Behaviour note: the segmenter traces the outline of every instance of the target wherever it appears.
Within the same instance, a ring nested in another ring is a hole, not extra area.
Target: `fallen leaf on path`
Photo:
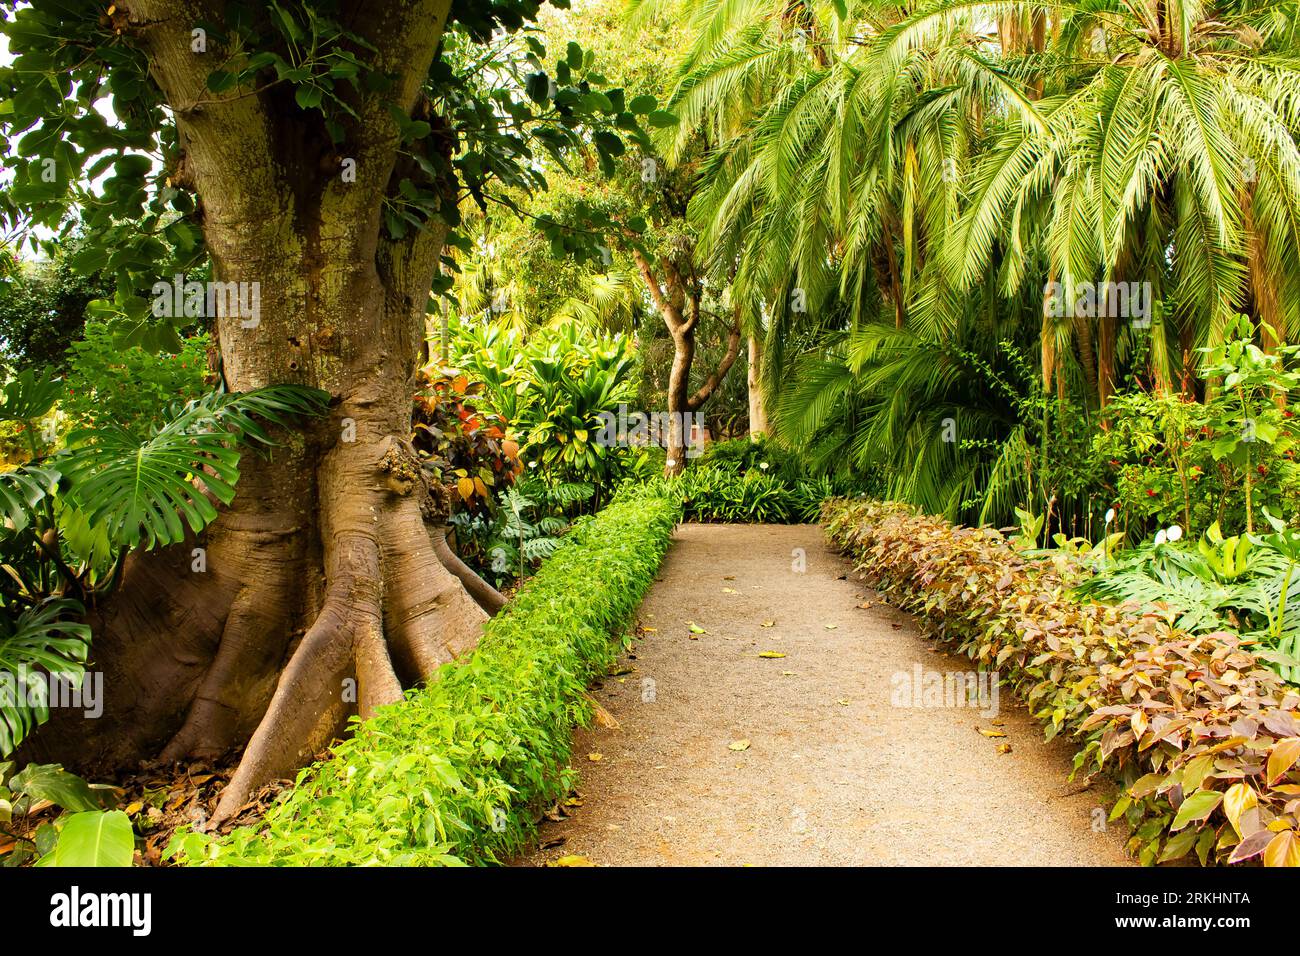
[[[723,576],[723,580],[732,581],[736,580],[734,575],[725,575],[727,576]]]
[[[760,652],[758,656],[761,658],[775,659],[780,658],[784,658],[786,654],[776,651],[766,651]]]
[[[642,626],[641,630],[646,633],[652,633],[657,632],[658,629],[654,627]]]
[[[846,698],[837,699],[837,703],[843,706],[849,706],[850,700]]]
[[[894,622],[890,624],[893,629],[900,629],[904,626],[900,623]]]
[[[782,676],[797,676],[797,672],[787,670],[781,672]]]
[[[857,608],[862,609],[868,609],[872,606],[872,602],[867,602],[861,603],[857,605]]]
[[[733,742],[727,746],[730,751],[744,751],[750,749],[751,743],[747,738]]]
[[[557,867],[593,867],[597,864],[592,863],[587,857],[579,855],[566,855],[547,865]]]
[[[760,626],[765,628],[769,628],[774,626],[775,622],[770,620],[761,622]]]
[[[736,589],[728,587],[723,587],[722,590],[723,593],[732,594],[740,593]]]
[[[603,760],[603,755],[599,753],[590,753],[587,755],[589,761],[594,762],[598,762]]]
[[[1002,743],[997,745],[996,750],[997,754],[1007,754],[1012,752],[1012,745],[1008,743]]]
[[[567,837],[560,837],[544,841],[539,844],[539,849],[544,850],[553,849],[563,845],[567,842]]]
[[[619,722],[593,697],[588,693],[584,693],[583,695],[591,706],[594,720],[597,726],[607,729],[616,730],[620,729]]]
[[[988,738],[1003,738],[1007,737],[1007,734],[999,730],[986,728],[977,728],[978,732],[982,735]]]
[[[687,622],[690,632],[697,635],[704,634],[708,634],[707,630],[692,622]]]
[[[825,627],[828,630],[832,630],[837,629],[838,625],[833,623],[829,624],[826,624]]]

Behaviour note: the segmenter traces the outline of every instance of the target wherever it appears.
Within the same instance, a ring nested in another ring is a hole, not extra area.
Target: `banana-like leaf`
[[[120,810],[76,813],[67,818],[59,834],[59,840],[50,858],[42,858],[39,865],[63,867],[129,867],[132,863],[134,851],[134,833],[128,816]]]

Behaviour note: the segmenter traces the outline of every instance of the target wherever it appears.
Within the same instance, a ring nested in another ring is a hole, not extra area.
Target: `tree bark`
[[[288,775],[335,739],[352,713],[365,717],[476,644],[486,614],[437,555],[423,519],[430,503],[409,440],[416,370],[425,337],[425,304],[447,230],[433,224],[398,241],[382,231],[383,199],[406,172],[397,170],[399,136],[389,105],[412,112],[441,38],[452,0],[341,4],[340,20],[375,44],[375,67],[395,81],[385,93],[358,94],[341,156],[325,133],[319,113],[298,110],[287,87],[213,94],[204,82],[218,60],[190,52],[191,25],[222,20],[217,3],[130,0],[131,30],[175,116],[199,201],[215,280],[259,283],[261,322],[249,329],[239,316],[215,316],[222,379],[232,392],[287,382],[315,386],[331,395],[330,414],[301,435],[289,434],[265,459],[246,451],[235,503],[191,545],[131,557],[120,593],[92,614],[94,666],[105,674],[106,714],[90,728],[77,720],[75,763],[105,769],[160,755],[164,760],[207,757],[247,745],[237,771],[222,795],[213,822],[230,818],[265,782]],[[355,182],[337,175],[343,155],[355,160]],[[59,750],[58,721],[37,745]],[[192,549],[203,548],[207,570],[195,571]]]

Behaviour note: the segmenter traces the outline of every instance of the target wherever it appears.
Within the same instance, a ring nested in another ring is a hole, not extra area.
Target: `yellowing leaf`
[[[1263,852],[1263,862],[1266,867],[1295,867],[1300,866],[1300,840],[1296,839],[1295,831],[1286,830],[1277,834],[1269,843]]]
[[[705,629],[692,622],[687,622],[691,633],[699,635],[708,633]]]
[[[603,760],[603,755],[599,753],[594,752],[587,755],[589,761],[594,762],[598,762]]]
[[[1012,745],[1004,742],[997,745],[996,752],[1001,755],[1012,753]]]
[[[740,593],[736,589],[728,587],[723,587],[722,590],[723,593],[732,594]]]
[[[594,867],[595,865],[587,857],[580,855],[568,855],[558,859],[549,865],[556,867]]]
[[[457,480],[457,490],[463,500],[468,501],[472,499],[475,491],[474,481],[466,477],[463,477]]]
[[[824,625],[826,630],[831,630],[837,629],[838,625],[833,623]]]
[[[730,751],[744,751],[750,749],[751,743],[747,738],[733,742],[727,746]]]
[[[761,658],[776,659],[783,658],[786,656],[784,653],[776,651],[769,650],[760,652],[758,656]]]
[[[1269,784],[1273,784],[1285,774],[1300,758],[1300,737],[1290,737],[1278,741],[1274,746],[1269,756],[1267,767],[1267,779]]]
[[[1239,822],[1242,813],[1258,805],[1257,795],[1255,791],[1250,785],[1243,782],[1239,782],[1228,789],[1224,796],[1223,805],[1224,813],[1238,834],[1243,836]]]
[[[488,490],[485,484],[481,478],[475,477],[473,480],[473,485],[476,492],[481,496],[485,498],[488,496]]]
[[[774,626],[775,622],[770,620],[761,622],[760,626],[765,628],[769,628]]]
[[[978,732],[982,735],[988,738],[1003,738],[1008,737],[1006,733],[1000,730],[989,728],[977,728]]]

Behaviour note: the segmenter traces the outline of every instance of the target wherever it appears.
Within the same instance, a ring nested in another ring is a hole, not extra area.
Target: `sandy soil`
[[[683,525],[640,613],[645,637],[593,694],[621,726],[579,731],[573,753],[583,778],[567,819],[542,823],[537,849],[518,863],[538,866],[572,854],[602,865],[1127,865],[1120,829],[1095,830],[1092,822],[1111,794],[1101,782],[1089,788],[1068,781],[1072,748],[1061,742],[1046,744],[1028,713],[1003,692],[998,715],[965,706],[903,707],[891,703],[899,673],[971,671],[969,660],[936,652],[909,616],[879,603],[875,594],[853,578],[847,561],[827,549],[816,526]],[[693,635],[690,622],[708,633]]]

